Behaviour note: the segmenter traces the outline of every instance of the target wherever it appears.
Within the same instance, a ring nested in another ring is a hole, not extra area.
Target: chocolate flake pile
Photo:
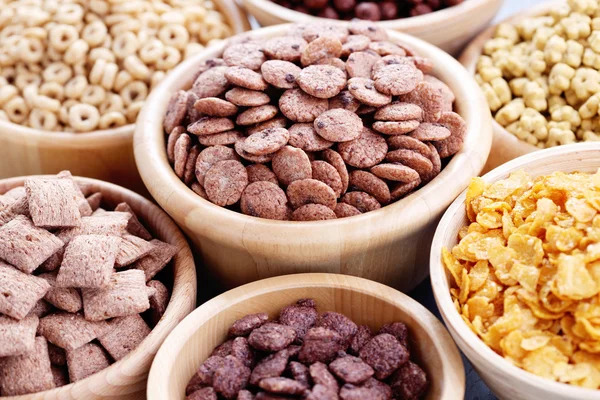
[[[266,313],[248,315],[234,322],[229,331],[229,340],[217,347],[192,377],[186,388],[186,400],[215,400],[219,399],[262,400],[300,399],[311,400],[415,400],[424,397],[428,388],[427,374],[411,360],[407,326],[400,322],[386,324],[374,335],[366,324],[358,326],[344,315],[334,312],[318,313],[314,299],[301,299],[294,304],[281,309],[278,321],[270,321]]]

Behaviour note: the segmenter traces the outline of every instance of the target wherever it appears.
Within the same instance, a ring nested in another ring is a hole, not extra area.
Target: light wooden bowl
[[[314,298],[320,311],[336,311],[346,315],[358,324],[366,324],[376,331],[384,324],[397,321],[404,322],[409,329],[411,350],[419,364],[428,374],[431,380],[431,385],[426,399],[447,400],[463,399],[465,390],[465,380],[464,369],[459,352],[445,329],[435,316],[413,299],[386,286],[360,278],[331,274],[299,274],[262,280],[229,291],[207,302],[190,314],[168,337],[158,352],[150,372],[147,391],[149,400],[183,399],[187,382],[216,346],[226,340],[228,328],[236,320],[250,313],[267,312],[272,319],[277,318],[280,309],[302,298]]]
[[[194,260],[187,241],[176,225],[165,212],[145,198],[129,190],[113,184],[93,179],[75,177],[77,181],[89,185],[92,192],[101,192],[103,196],[102,203],[113,207],[122,202],[127,202],[156,238],[177,246],[178,252],[168,268],[172,270],[172,281],[170,301],[164,315],[149,335],[137,348],[124,358],[105,369],[83,380],[58,388],[34,394],[1,398],[9,400],[96,400],[103,399],[142,400],[146,398],[145,391],[148,373],[153,359],[161,344],[178,323],[194,309],[196,302],[196,294],[197,286]],[[23,185],[25,177],[0,180],[0,193],[4,193],[12,188]]]
[[[70,170],[74,175],[85,176],[115,183],[141,193],[147,192],[137,170],[133,153],[133,141],[134,123],[115,129],[101,130],[80,134],[48,132],[0,120],[0,179],[21,176],[40,174],[55,174],[63,170]],[[234,0],[213,0],[216,6],[224,15],[226,20],[232,27],[235,34],[249,30],[250,26],[247,17]]]
[[[456,310],[450,295],[450,278],[443,265],[441,258],[443,246],[449,249],[456,245],[459,229],[467,223],[465,208],[465,193],[463,192],[448,209],[439,224],[431,248],[430,267],[432,287],[438,307],[446,325],[456,343],[472,364],[484,381],[500,399],[515,400],[551,399],[556,400],[591,400],[600,398],[600,391],[581,388],[551,381],[537,376],[515,366],[490,349],[464,322]],[[487,182],[494,182],[507,177],[512,171],[523,170],[533,176],[546,175],[556,171],[571,172],[577,171],[595,173],[600,166],[600,143],[586,143],[561,146],[524,155],[497,168],[482,177]]]
[[[155,200],[170,214],[191,239],[206,265],[224,286],[231,287],[272,276],[308,272],[340,273],[364,277],[407,291],[413,288],[426,277],[430,241],[439,218],[445,209],[468,184],[470,178],[479,174],[489,153],[491,142],[491,115],[476,83],[458,62],[444,52],[418,39],[396,32],[390,32],[392,40],[405,42],[424,56],[431,58],[436,66],[434,73],[451,87],[456,95],[456,107],[467,123],[468,131],[464,147],[432,182],[413,194],[400,201],[376,211],[353,217],[335,220],[303,223],[255,218],[217,206],[201,198],[180,181],[167,161],[163,128],[163,118],[170,96],[178,89],[190,87],[193,74],[199,63],[206,59],[216,57],[223,49],[223,45],[213,47],[177,67],[151,94],[137,121],[134,149],[141,176]],[[257,30],[256,37],[265,38],[283,34],[289,27],[284,25]]]
[[[492,148],[487,162],[484,168],[485,173],[519,156],[539,150],[539,148],[519,139],[508,131],[493,119],[493,137]],[[475,74],[476,65],[477,61],[482,53],[485,42],[490,39],[494,35],[497,25],[488,28],[474,39],[459,57],[459,61],[465,66],[471,75]],[[544,2],[544,3],[526,10],[523,12],[506,19],[501,22],[513,25],[518,23],[527,18],[548,14],[550,10],[558,5],[565,3],[564,0]]]
[[[502,5],[503,0],[465,0],[464,2],[456,6],[424,15],[415,17],[377,22],[386,29],[403,32],[424,40],[451,54],[456,54],[482,29],[491,21]],[[284,7],[269,0],[240,0],[250,15],[254,16],[261,26],[268,26],[291,22],[305,22],[316,21],[332,23],[336,20],[319,18]]]

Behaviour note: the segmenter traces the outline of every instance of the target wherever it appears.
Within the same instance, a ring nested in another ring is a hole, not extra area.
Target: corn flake
[[[501,180],[488,185],[480,178],[473,179],[467,191],[466,208],[469,224],[460,230],[458,244],[449,251],[445,248],[441,258],[454,280],[451,292],[456,309],[470,329],[497,353],[520,368],[551,380],[600,390],[600,171],[595,174],[558,172],[534,179],[520,170]]]
[[[480,289],[485,283],[488,277],[489,273],[488,261],[479,261],[473,266],[469,272],[470,291],[476,291]]]
[[[588,201],[582,198],[571,198],[566,201],[565,206],[566,209],[569,214],[574,217],[576,221],[581,222],[588,222],[592,221],[596,214],[596,209],[591,206]]]
[[[555,282],[556,290],[555,294],[562,298],[567,298],[577,300],[588,298],[598,293],[598,289],[596,284],[586,267],[585,260],[583,254],[573,255],[569,255],[561,254],[558,259],[558,269],[556,275]]]

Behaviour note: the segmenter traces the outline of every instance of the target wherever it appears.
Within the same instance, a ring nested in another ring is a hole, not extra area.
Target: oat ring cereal
[[[164,78],[165,74],[183,60],[203,50],[205,45],[232,35],[232,28],[210,0],[159,0],[155,1],[135,0],[128,2],[113,0],[97,0],[83,1],[59,0],[38,2],[34,1],[2,0],[0,4],[0,119],[45,131],[81,133],[133,124],[148,93]],[[116,96],[121,102],[114,101]]]
[[[168,157],[176,175],[197,194],[210,202],[251,216],[277,220],[307,221],[328,220],[356,215],[375,210],[399,200],[434,179],[452,156],[461,150],[467,130],[466,122],[453,109],[454,95],[447,85],[432,75],[433,62],[417,55],[409,48],[389,40],[386,31],[367,21],[354,20],[347,25],[300,24],[291,26],[287,33],[266,39],[254,38],[251,33],[232,38],[218,58],[204,60],[196,69],[192,86],[172,94],[163,121]]]

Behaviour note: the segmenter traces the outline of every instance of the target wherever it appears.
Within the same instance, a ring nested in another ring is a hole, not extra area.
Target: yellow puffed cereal
[[[481,178],[474,178],[468,188],[465,203],[469,225],[461,230],[458,244],[450,250],[443,248],[442,259],[453,280],[451,294],[457,310],[465,322],[489,347],[516,366],[547,379],[593,389],[600,389],[600,170],[595,174],[558,172],[533,179],[521,170],[502,180],[487,185]],[[586,120],[585,126],[598,125],[598,121]]]
[[[482,54],[476,65],[476,78],[482,89],[497,122],[516,137],[538,147],[543,148],[582,141],[600,141],[600,127],[582,127],[583,121],[600,116],[600,3],[596,0],[569,0],[564,5],[553,7],[547,15],[528,18],[515,25],[499,24],[492,38],[484,44]],[[536,120],[536,130],[541,133],[535,134],[521,123],[526,110],[533,110],[540,114],[545,127],[541,128]],[[571,126],[551,124],[552,122],[568,122]]]

